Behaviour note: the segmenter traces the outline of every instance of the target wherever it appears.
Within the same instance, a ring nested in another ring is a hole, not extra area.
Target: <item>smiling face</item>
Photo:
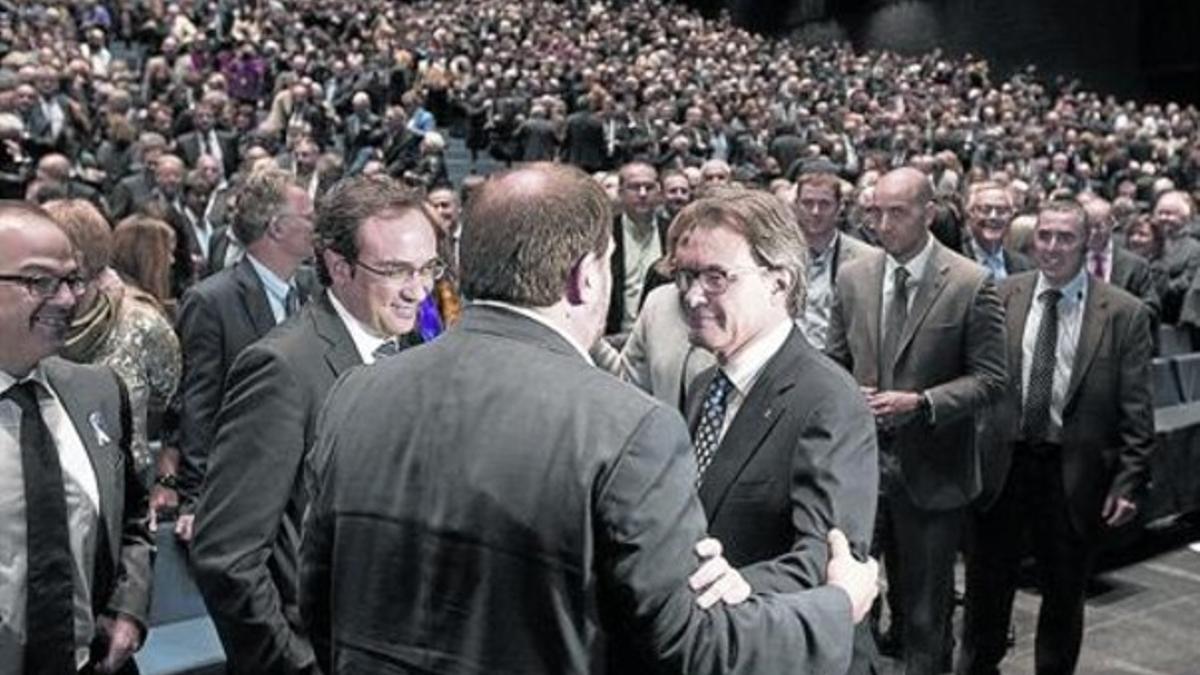
[[[1082,209],[1074,210],[1045,209],[1039,214],[1034,233],[1033,255],[1038,267],[1051,285],[1057,288],[1066,285],[1078,274],[1084,262],[1084,253],[1087,236],[1084,216]]]
[[[421,269],[437,259],[435,227],[420,210],[410,209],[399,214],[387,214],[367,219],[358,230],[358,260],[351,261],[330,250],[325,253],[333,281],[333,291],[349,312],[381,338],[410,333],[417,318],[418,306],[431,290],[432,281],[425,283],[420,279],[393,279],[363,266],[376,270]]]
[[[990,253],[996,253],[1002,246],[1014,213],[1011,195],[1004,188],[983,188],[973,194],[967,212],[969,228],[976,243]]]
[[[63,344],[77,301],[76,296],[64,285],[60,285],[51,297],[41,297],[19,282],[0,281],[0,367],[13,376],[23,376],[42,359],[57,352]],[[71,245],[65,234],[51,221],[28,214],[4,212],[0,214],[0,275],[45,276],[62,278],[75,273],[77,268]]]

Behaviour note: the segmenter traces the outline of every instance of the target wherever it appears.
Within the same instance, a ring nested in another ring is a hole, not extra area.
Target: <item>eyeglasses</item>
[[[73,274],[63,277],[40,275],[0,275],[0,282],[19,284],[24,286],[30,294],[40,299],[49,299],[57,296],[61,288],[65,285],[73,296],[80,296],[86,291],[87,281],[77,274]]]
[[[358,260],[354,261],[354,265],[394,282],[409,283],[419,279],[423,286],[430,287],[437,280],[443,277],[447,269],[446,263],[439,259],[435,259],[418,268],[405,264],[378,268]]]
[[[726,292],[731,285],[740,278],[735,272],[758,272],[767,271],[768,268],[757,266],[748,266],[728,269],[712,267],[701,270],[693,270],[678,268],[674,271],[674,282],[681,292],[687,293],[694,283],[698,281],[702,291],[709,295],[720,295]]]

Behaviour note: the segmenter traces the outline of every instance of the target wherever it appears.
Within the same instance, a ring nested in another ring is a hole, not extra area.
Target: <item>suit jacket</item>
[[[612,283],[610,289],[610,300],[605,329],[605,334],[613,334],[620,333],[625,310],[625,270],[623,225],[622,215],[619,211],[614,217],[612,234],[614,243],[614,251],[610,259],[610,263]],[[666,230],[669,224],[656,213],[654,217],[656,230],[661,251],[666,251]],[[647,295],[644,290],[642,299]]]
[[[94,615],[123,613],[141,625],[144,637],[148,624],[155,543],[149,528],[148,493],[137,473],[130,446],[132,423],[127,394],[119,378],[106,367],[76,364],[57,358],[43,360],[45,375],[61,401],[89,456],[96,476],[100,499],[100,518],[92,591]],[[96,430],[98,425],[109,438],[105,441]]]
[[[181,462],[179,471],[180,493],[186,502],[194,501],[200,489],[215,428],[215,419],[225,391],[225,379],[235,359],[242,350],[275,327],[275,320],[261,281],[248,260],[244,258],[235,265],[209,277],[193,287],[184,295],[180,306],[178,324],[184,365],[180,391]]]
[[[120,179],[116,184],[109,199],[110,214],[114,222],[118,221],[133,213],[141,204],[150,199],[154,190],[154,185],[152,175],[143,170]]]
[[[579,111],[567,117],[563,146],[564,160],[589,172],[601,171],[607,164],[606,140],[604,134],[604,127],[599,116],[589,111]]]
[[[1091,278],[1088,284],[1081,329],[1063,411],[1062,447],[1063,481],[1073,527],[1083,536],[1093,536],[1097,531],[1104,499],[1111,494],[1133,499],[1147,481],[1149,456],[1155,446],[1150,367],[1153,348],[1149,310],[1135,297],[1107,283]],[[1006,280],[999,291],[1006,314],[1009,371],[1000,430],[1019,429],[1022,394],[1022,341],[1038,275],[1031,271]],[[1006,477],[1012,449],[1007,443],[1000,461],[1002,481]]]
[[[831,262],[831,278],[836,288],[838,273],[842,265],[858,259],[874,255],[879,255],[880,249],[846,232],[840,232],[835,241],[835,248]]]
[[[1114,245],[1113,250],[1109,283],[1126,291],[1146,304],[1151,316],[1152,321],[1156,321],[1161,310],[1161,303],[1155,280],[1149,263],[1145,258],[1122,247]],[[1185,313],[1189,304],[1185,297]]]
[[[198,504],[192,558],[199,585],[224,646],[231,673],[261,674],[302,672],[313,665],[313,651],[300,631],[296,592],[301,521],[307,499],[301,478],[302,459],[311,445],[318,412],[337,377],[363,362],[351,337],[326,294],[322,294],[292,320],[284,323],[240,353],[228,377],[228,390],[219,413],[203,491]]]
[[[1020,252],[1004,249],[1003,253],[1006,272],[1010,275],[1034,269],[1034,264],[1032,260]],[[961,246],[959,252],[965,257],[982,265],[982,261],[976,259],[970,231],[964,227],[961,234]]]
[[[224,176],[230,176],[237,171],[239,165],[238,146],[234,136],[231,132],[217,131],[217,138],[221,151]],[[195,168],[198,160],[202,154],[200,132],[196,131],[190,131],[179,136],[177,140],[177,147],[188,167]]]
[[[552,161],[557,157],[560,140],[559,135],[559,126],[553,121],[535,118],[525,121],[516,131],[515,135],[521,151],[520,160],[525,161]]]
[[[619,352],[605,340],[598,340],[591,353],[598,365],[670,406],[680,410],[684,409],[685,397],[696,377],[715,363],[715,357],[709,352],[690,343],[686,321],[677,288],[673,285],[661,286],[650,291],[629,335]]]
[[[868,552],[874,523],[879,473],[873,417],[856,383],[842,368],[812,347],[796,327],[781,348],[765,365],[721,441],[698,491],[710,522],[709,533],[723,543],[726,558],[737,568],[758,563],[742,571],[755,590],[793,591],[822,584],[828,559],[827,532],[833,527],[841,528],[860,553]],[[714,367],[700,377],[688,398],[688,418],[692,430],[698,425],[705,390],[717,371]]]
[[[927,510],[960,509],[980,492],[979,460],[973,440],[976,413],[1000,398],[1005,385],[1006,369],[1004,316],[994,288],[985,270],[934,240],[927,268],[913,298],[906,325],[900,337],[892,377],[894,390],[923,392],[932,404],[932,425],[917,415],[890,421],[894,430],[893,448],[898,455],[903,482],[915,504]],[[859,385],[878,386],[882,296],[886,255],[875,255],[846,264],[840,272],[829,329],[828,353],[850,369]]]
[[[468,306],[460,323],[437,340],[345,377],[331,390],[309,461],[312,492],[302,545],[302,610],[324,673],[383,672],[574,674],[602,672],[606,636],[627,639],[625,653],[653,655],[672,672],[844,672],[848,666],[852,632],[844,593],[825,587],[797,595],[764,596],[738,606],[699,610],[686,581],[696,561],[692,549],[708,526],[693,487],[696,468],[685,425],[679,413],[591,366],[566,340],[546,326],[500,307]]]

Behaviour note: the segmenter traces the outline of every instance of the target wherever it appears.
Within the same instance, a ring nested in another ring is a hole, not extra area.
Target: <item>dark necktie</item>
[[[1050,409],[1055,368],[1058,331],[1058,302],[1062,295],[1061,290],[1049,289],[1040,294],[1039,300],[1043,305],[1042,319],[1038,331],[1032,361],[1022,418],[1022,430],[1025,440],[1032,443],[1045,440],[1050,424]]]
[[[284,302],[285,316],[289,318],[295,315],[300,310],[300,298],[297,288],[293,285],[289,285],[289,289],[285,297]]]
[[[396,337],[385,341],[374,350],[372,354],[376,361],[397,355],[402,349]]]
[[[694,440],[694,447],[698,467],[697,486],[714,456],[720,441],[720,436],[726,412],[728,397],[733,388],[733,384],[723,371],[718,369],[716,375],[705,390],[699,421]]]
[[[885,320],[883,341],[879,354],[880,359],[878,383],[881,390],[890,390],[892,386],[894,364],[903,331],[908,315],[908,300],[907,283],[909,276],[908,270],[902,266],[895,269],[894,274],[893,295]]]
[[[26,611],[25,675],[58,675],[75,672],[73,559],[70,547],[68,515],[63,475],[55,443],[42,417],[37,398],[37,382],[27,381],[13,386],[4,394],[21,409],[20,440],[26,514],[27,558],[28,565]]]

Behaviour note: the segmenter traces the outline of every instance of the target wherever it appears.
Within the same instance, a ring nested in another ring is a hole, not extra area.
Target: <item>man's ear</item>
[[[335,251],[327,249],[319,254],[323,256],[324,265],[329,272],[331,280],[340,280],[352,276],[352,265],[347,259]]]
[[[590,252],[579,258],[570,269],[568,276],[566,290],[566,298],[569,304],[573,306],[583,305],[590,299],[596,285],[595,275],[598,270],[598,262],[594,253]]]

